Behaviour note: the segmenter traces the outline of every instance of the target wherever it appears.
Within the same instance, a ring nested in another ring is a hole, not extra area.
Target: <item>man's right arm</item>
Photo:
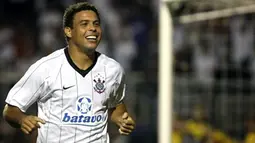
[[[44,64],[43,60],[39,60],[34,64],[29,67],[29,68],[21,78],[10,90],[7,96],[5,101],[6,105],[3,112],[3,116],[6,121],[12,126],[16,128],[20,128],[24,133],[29,134],[30,134],[32,130],[37,129],[35,128],[40,127],[38,123],[39,122],[44,123],[44,121],[36,116],[28,115],[26,114],[26,110],[34,103],[39,99],[41,95],[45,95],[47,91],[46,89],[48,88],[48,83],[46,79],[49,78],[48,71],[48,66]]]
[[[39,123],[45,124],[44,123],[46,122],[36,116],[28,115],[27,115],[24,113],[17,107],[7,104],[6,104],[4,109],[3,111],[3,115],[4,119],[13,127],[16,128],[20,128],[25,134],[29,134],[34,130],[41,127],[40,126]]]
[[[21,119],[25,117],[26,116],[25,113],[24,113],[17,107],[7,104],[6,104],[3,111],[3,117],[12,127],[16,128],[20,128],[20,125]]]

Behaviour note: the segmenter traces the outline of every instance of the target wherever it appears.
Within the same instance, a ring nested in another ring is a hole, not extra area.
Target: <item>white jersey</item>
[[[103,54],[97,53],[97,59],[89,69],[85,70],[80,70],[73,62],[70,57],[67,48],[58,50],[51,54],[41,59],[31,66],[25,74],[10,91],[7,97],[6,102],[11,105],[18,107],[21,111],[25,112],[34,102],[38,102],[38,117],[46,121],[46,124],[42,125],[38,132],[37,143],[109,143],[109,138],[107,130],[108,109],[114,107],[118,104],[121,103],[125,95],[124,72],[122,67],[117,62]]]

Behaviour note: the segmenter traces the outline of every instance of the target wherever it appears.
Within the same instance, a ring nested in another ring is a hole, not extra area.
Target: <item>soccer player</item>
[[[9,92],[6,99],[6,105],[3,112],[4,119],[12,126],[20,129],[26,134],[31,134],[33,131],[38,130],[37,143],[68,142],[66,143],[76,142],[89,143],[93,142],[100,143],[109,143],[109,137],[107,130],[108,117],[119,126],[119,133],[123,135],[129,135],[133,130],[135,125],[134,121],[129,115],[123,102],[125,94],[125,78],[123,69],[119,63],[103,54],[95,51],[100,41],[102,33],[99,14],[97,10],[93,5],[84,2],[72,5],[66,9],[63,18],[63,27],[68,46],[58,50],[47,56],[42,58],[32,65],[29,68],[24,75],[14,86]],[[38,105],[38,116],[28,115],[24,112],[36,101]]]

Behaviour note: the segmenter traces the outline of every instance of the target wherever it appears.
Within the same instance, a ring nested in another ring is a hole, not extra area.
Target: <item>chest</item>
[[[102,69],[92,70],[84,77],[75,71],[74,70],[62,69],[58,74],[51,84],[49,85],[50,91],[48,96],[50,100],[51,104],[64,110],[68,110],[81,112],[85,112],[89,111],[94,114],[101,112],[105,112],[108,108],[108,103],[110,95],[112,92],[113,83],[109,77],[108,79],[106,72]]]

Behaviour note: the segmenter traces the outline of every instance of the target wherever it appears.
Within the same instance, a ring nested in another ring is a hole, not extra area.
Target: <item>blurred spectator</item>
[[[209,47],[209,46],[206,40],[201,40],[201,45],[200,43],[198,48],[197,46],[194,51],[194,75],[197,80],[201,83],[201,86],[203,86],[206,88],[210,87],[212,86],[214,77],[213,76],[214,73],[213,73],[216,62],[213,48]]]
[[[137,49],[136,45],[133,40],[132,37],[133,37],[132,33],[133,34],[130,27],[126,26],[127,27],[123,26],[122,31],[122,35],[120,35],[119,40],[115,42],[114,56],[117,61],[120,62],[120,63],[127,72],[132,70],[132,64],[131,66],[132,61],[136,55],[137,53]]]
[[[237,65],[241,65],[241,64],[247,57],[251,57],[252,55],[252,50],[254,49],[250,48],[254,46],[254,27],[253,23],[248,21],[249,20],[248,17],[252,15],[248,15],[246,16],[236,16],[231,19],[231,23],[233,23],[230,25],[231,31],[231,38],[230,36],[233,46],[233,60]]]
[[[183,139],[185,134],[185,127],[183,123],[183,121],[181,121],[179,117],[175,114],[176,115],[173,115],[172,119],[173,121],[172,126],[173,124],[172,135],[172,143],[183,143]]]
[[[38,38],[39,43],[40,55],[44,56],[50,54],[51,52],[57,50],[55,49],[63,48],[65,44],[64,37],[64,35],[62,31],[62,16],[61,12],[55,9],[45,9],[45,10],[41,12],[41,14],[38,19],[38,24],[39,36],[38,34],[39,40]]]
[[[249,118],[246,124],[247,132],[247,133],[245,137],[245,139],[244,143],[254,143],[255,141],[255,116],[254,115],[250,117],[250,120]]]
[[[211,128],[207,120],[205,115],[205,111],[203,107],[200,105],[198,105],[194,107],[192,112],[191,119],[187,120],[185,124],[186,124],[185,127],[187,134],[191,137],[191,141],[192,140],[199,143],[203,143],[208,141],[209,139],[210,132]]]
[[[213,129],[212,133],[211,134],[211,139],[212,143],[234,143],[236,142],[232,139],[225,133],[221,130],[217,129]]]
[[[3,27],[1,28],[0,29],[0,48],[0,68],[10,68],[10,67],[6,65],[12,65],[15,61],[16,52],[16,48],[14,44],[13,45],[14,30],[12,28],[8,27]]]

